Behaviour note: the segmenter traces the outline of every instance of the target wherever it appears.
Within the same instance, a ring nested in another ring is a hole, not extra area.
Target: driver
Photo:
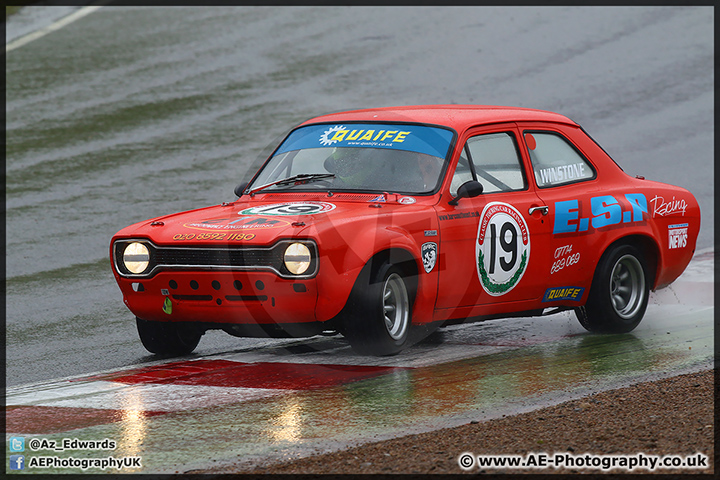
[[[440,171],[440,165],[436,158],[429,155],[421,154],[417,154],[417,167],[423,182],[423,191],[428,191],[434,189],[438,179]]]
[[[334,172],[339,179],[349,186],[358,187],[371,187],[373,182],[373,174],[377,173],[383,162],[382,158],[375,152],[365,149],[342,147],[335,147],[329,159],[332,163]]]

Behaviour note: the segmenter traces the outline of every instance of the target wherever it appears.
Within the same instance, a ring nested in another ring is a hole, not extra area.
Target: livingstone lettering
[[[542,169],[539,172],[542,185],[543,184],[551,184],[585,178],[586,176],[584,163],[578,163],[576,164],[559,166]]]

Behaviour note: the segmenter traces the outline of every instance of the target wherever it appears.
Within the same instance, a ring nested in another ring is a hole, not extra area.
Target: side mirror
[[[242,197],[243,193],[247,187],[248,186],[248,182],[244,182],[236,186],[234,192],[237,197]]]
[[[457,196],[449,201],[449,205],[456,206],[461,198],[473,198],[478,196],[482,194],[483,190],[483,186],[479,181],[471,180],[464,183],[459,187],[457,192]]]

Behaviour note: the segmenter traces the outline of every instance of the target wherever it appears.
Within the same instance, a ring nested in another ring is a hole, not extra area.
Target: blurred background
[[[249,175],[290,128],[315,115],[348,109],[413,104],[490,104],[538,108],[562,113],[582,125],[629,174],[686,187],[700,200],[703,218],[698,248],[714,246],[714,10],[710,7],[128,7],[107,3],[85,6],[57,6],[41,4],[15,9],[6,19],[6,167],[7,385],[13,385],[119,367],[152,359],[138,341],[132,314],[125,308],[110,269],[109,243],[113,233],[130,224],[164,214],[235,200],[232,188]],[[251,342],[209,331],[196,352],[202,354]]]

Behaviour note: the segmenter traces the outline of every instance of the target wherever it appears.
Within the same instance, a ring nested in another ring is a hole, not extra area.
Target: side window
[[[474,136],[468,140],[460,156],[457,167],[452,179],[450,191],[451,195],[456,196],[458,187],[469,180],[477,180],[483,185],[484,193],[492,193],[527,189],[527,184],[522,167],[515,138],[512,134],[504,132]]]
[[[474,168],[477,179],[484,186],[484,193],[491,193],[507,191],[524,190],[527,186],[514,136],[509,133],[494,133],[492,134],[479,135],[469,139],[466,145],[466,150]]]
[[[595,171],[576,149],[565,139],[558,134],[533,132],[524,134],[537,185],[541,188],[545,188],[587,180],[595,178]]]

